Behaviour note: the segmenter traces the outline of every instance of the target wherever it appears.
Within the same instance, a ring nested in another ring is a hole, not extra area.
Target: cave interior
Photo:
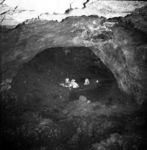
[[[64,15],[55,13],[51,15],[48,13],[42,14],[36,18],[32,18],[31,13],[28,17],[31,19],[26,20],[21,16],[27,10],[18,10],[18,7],[11,8],[0,15],[4,15],[4,18],[0,18],[2,22],[7,24],[0,24],[0,52],[2,56],[0,75],[2,79],[0,85],[0,115],[1,119],[0,128],[0,149],[5,150],[105,150],[147,150],[147,77],[147,7],[144,2],[130,1],[106,2],[100,2],[100,8],[97,15],[93,15],[95,11],[95,4],[88,0],[84,4],[80,12],[88,13],[87,15],[75,15],[71,12],[79,12],[79,9],[68,8]],[[5,0],[0,2],[0,6],[5,8]],[[92,15],[87,11],[92,7]],[[15,15],[18,15],[18,23],[15,19]],[[41,20],[41,16],[48,17]],[[99,6],[96,0],[96,6]],[[13,24],[8,24],[12,21]]]
[[[2,109],[2,114],[3,134],[3,143],[5,148],[26,149],[43,149],[41,148],[50,149],[72,149],[70,150],[79,149],[94,149],[103,145],[104,147],[121,149],[123,141],[127,142],[126,150],[133,146],[129,144],[136,140],[140,143],[132,143],[139,148],[141,141],[138,137],[142,136],[142,131],[139,126],[143,127],[145,123],[139,122],[141,123],[132,122],[132,118],[142,119],[142,112],[138,112],[136,105],[132,101],[132,97],[123,92],[118,86],[113,74],[93,52],[90,48],[82,47],[55,47],[46,49],[42,52],[39,53],[28,62],[23,64],[12,81],[12,86],[8,94],[3,94]],[[68,79],[70,83],[73,79],[77,86],[70,85],[65,81]],[[98,143],[98,141],[103,141],[103,143]],[[133,130],[137,128],[137,132]],[[132,135],[136,135],[135,139]],[[107,140],[102,140],[107,137]],[[86,83],[86,78],[88,82]],[[8,145],[4,143],[9,143]]]

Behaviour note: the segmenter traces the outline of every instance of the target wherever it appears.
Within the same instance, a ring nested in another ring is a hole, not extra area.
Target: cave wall
[[[119,18],[109,19],[101,18],[94,16],[89,16],[73,17],[67,18],[61,22],[53,21],[44,21],[38,20],[27,23],[23,23],[19,25],[15,28],[10,30],[5,30],[1,26],[0,35],[0,48],[2,56],[2,68],[1,72],[3,79],[8,78],[13,78],[16,74],[18,69],[26,62],[30,60],[38,53],[39,53],[47,48],[54,47],[82,47],[80,46],[89,47],[93,51],[112,72],[114,75],[120,88],[125,92],[133,96],[140,104],[144,100],[146,93],[146,86],[147,77],[146,79],[147,71],[146,66],[147,54],[146,50],[147,44],[147,36],[146,31],[141,23],[136,27],[131,19],[135,15],[136,17],[140,14],[132,14],[132,16],[128,16],[125,18]]]

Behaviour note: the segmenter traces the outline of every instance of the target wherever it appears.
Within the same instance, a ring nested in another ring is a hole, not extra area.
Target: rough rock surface
[[[38,1],[33,0],[29,0],[28,4],[25,0],[0,0],[0,24],[2,25],[6,25],[12,28],[13,27],[27,20],[27,19],[38,18],[42,20],[54,20],[61,21],[67,17],[72,16],[80,16],[84,15],[86,16],[93,15],[102,16],[106,18],[119,17],[123,17],[129,14],[137,8],[140,8],[146,5],[147,3],[142,1],[124,1],[114,0],[116,1],[110,0],[111,1],[107,0],[106,1],[102,0],[66,0],[61,1],[57,0],[36,0]]]
[[[56,21],[49,21],[33,20],[19,25],[14,29],[8,31],[1,28],[0,46],[2,57],[2,68],[3,78],[9,78],[13,77],[16,73],[17,69],[24,63],[30,60],[38,53],[42,51],[47,48],[54,47],[71,47],[75,46],[78,47],[83,46],[91,48],[91,49],[113,73],[115,77],[120,88],[127,93],[133,96],[139,101],[144,98],[146,91],[146,80],[147,82],[146,73],[146,64],[147,56],[146,49],[147,45],[146,24],[146,7],[142,9],[140,9],[131,15],[124,18],[116,18],[110,19],[100,18],[95,16],[85,17],[87,16],[77,17],[71,17],[66,19],[59,23]]]
[[[55,21],[49,21],[48,14],[42,14],[42,18],[46,18],[48,20],[43,20],[39,18],[28,20],[10,29],[8,26],[0,26],[0,38],[1,68],[0,73],[3,79],[0,85],[0,95],[2,98],[0,101],[0,116],[1,120],[0,129],[0,149],[7,150],[7,149],[24,150],[82,150],[140,150],[147,149],[147,128],[146,113],[147,77],[147,7],[142,7],[141,9],[137,9],[131,14],[124,17],[118,17],[126,15],[135,9],[141,2],[129,2],[136,5],[129,5],[124,9],[115,4],[117,11],[113,13],[111,7],[105,7],[104,11],[100,9],[96,16],[73,16],[72,12],[78,12],[82,7],[82,12],[87,13],[86,9],[91,6],[95,0],[83,0],[77,9],[73,9],[78,5],[71,5],[71,8],[63,15],[53,14],[52,17],[58,17],[61,22]],[[61,86],[67,77],[70,79],[75,79],[79,86],[78,88],[69,88]],[[20,18],[17,6],[7,13],[10,20],[4,20],[10,25],[19,23],[11,18],[12,13],[18,12],[18,18]],[[113,4],[115,3],[98,1],[104,9],[103,4]],[[90,85],[83,85],[86,78],[90,81]],[[111,16],[118,18],[108,18],[106,12]],[[106,17],[98,17],[101,12]],[[139,104],[143,103],[143,105],[135,104],[135,99]],[[71,16],[63,20],[61,18],[69,16]],[[125,3],[130,4],[126,0],[121,6]],[[2,20],[6,18],[2,14]],[[25,14],[28,11],[21,11]]]
[[[1,133],[1,142],[3,146],[3,150],[11,149],[20,150],[77,150],[134,150],[140,150],[143,146],[146,149],[145,119],[146,115],[143,108],[130,101],[130,97],[129,97],[119,89],[111,73],[107,67],[100,61],[89,48],[81,47],[63,48],[59,48],[48,48],[36,56],[22,67],[14,78],[11,85],[11,89],[3,91],[3,96],[0,102],[1,114],[1,123],[0,127]],[[61,86],[60,83],[64,82],[67,76],[71,79],[75,79],[79,85],[79,88],[70,88]],[[89,77],[90,83],[89,85],[84,85],[83,79],[87,77]],[[100,62],[100,66],[96,65],[97,69],[90,71],[95,62]],[[104,76],[109,75],[105,78],[109,80],[104,80]],[[94,82],[98,79],[99,83]],[[9,79],[7,82],[11,82]]]

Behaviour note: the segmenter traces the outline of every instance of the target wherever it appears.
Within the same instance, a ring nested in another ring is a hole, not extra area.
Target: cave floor
[[[143,137],[141,128],[144,126],[144,116],[132,102],[130,97],[121,92],[117,86],[116,82],[112,77],[108,77],[109,72],[105,73],[108,74],[104,77],[104,69],[95,68],[102,71],[98,72],[92,71],[85,66],[93,64],[93,57],[88,64],[84,61],[87,59],[87,54],[84,55],[82,62],[86,63],[81,63],[81,55],[80,59],[71,51],[64,51],[64,53],[47,54],[47,52],[38,56],[20,69],[13,81],[12,86],[8,93],[3,95],[4,99],[2,102],[2,136],[5,149],[9,148],[13,148],[21,150],[31,149],[32,150],[101,150],[116,150],[122,149],[125,150],[135,150],[139,148]],[[75,79],[79,85],[79,88],[67,88],[60,85],[64,82],[66,78]],[[90,81],[90,85],[83,85],[86,78]],[[48,58],[44,56],[48,54]],[[99,83],[95,83],[98,79]]]

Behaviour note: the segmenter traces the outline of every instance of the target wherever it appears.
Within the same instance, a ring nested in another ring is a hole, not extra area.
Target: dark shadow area
[[[139,150],[146,142],[146,138],[143,133],[145,124],[145,111],[140,111],[138,107],[132,102],[130,97],[124,93],[119,89],[112,73],[94,54],[90,49],[83,47],[60,48],[60,47],[47,49],[37,55],[29,62],[23,65],[13,80],[10,90],[1,92],[2,96],[1,105],[1,144],[4,148],[2,149],[29,150],[103,150]],[[69,83],[66,83],[66,79],[69,79]],[[74,80],[73,84],[71,84],[71,80]]]
[[[75,47],[73,48],[56,48],[48,49],[43,52],[39,54],[28,63],[24,65],[17,75],[13,82],[13,88],[15,92],[20,97],[24,96],[29,93],[39,93],[44,94],[43,97],[49,98],[47,94],[51,94],[51,91],[53,91],[52,95],[53,94],[57,95],[57,97],[63,94],[59,95],[59,88],[61,92],[66,91],[62,98],[65,100],[72,100],[76,100],[81,94],[84,95],[93,101],[97,101],[100,97],[105,96],[110,91],[112,86],[117,85],[113,75],[105,65],[101,61],[90,49],[81,47],[77,48]],[[79,88],[72,88],[64,87],[59,84],[64,83],[66,78],[69,78],[69,80],[75,79],[75,81],[79,86]],[[85,86],[84,83],[86,78],[89,80],[89,84]]]

